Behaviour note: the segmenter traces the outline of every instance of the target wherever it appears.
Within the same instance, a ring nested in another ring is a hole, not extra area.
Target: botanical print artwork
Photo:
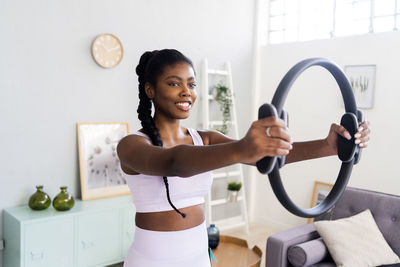
[[[370,81],[368,77],[361,75],[357,77],[350,77],[350,82],[354,92],[365,96],[366,94],[367,89],[369,85]]]
[[[375,65],[354,65],[350,66],[346,66],[345,71],[351,84],[356,101],[357,107],[362,108],[368,109],[373,107],[373,99],[375,79]]]

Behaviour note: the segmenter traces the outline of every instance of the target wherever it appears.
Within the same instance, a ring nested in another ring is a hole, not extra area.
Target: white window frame
[[[270,38],[271,33],[278,32],[282,32],[283,36],[283,40],[276,43],[285,43],[289,42],[285,40],[285,33],[286,29],[285,26],[286,6],[287,0],[270,0],[270,4],[274,2],[282,1],[284,7],[282,14],[271,14],[271,8],[269,9],[268,14],[268,43],[271,43]],[[400,18],[400,13],[397,11],[400,4],[400,0],[394,0],[395,2],[393,13],[390,13],[390,15],[383,15],[375,16],[375,2],[380,0],[354,0],[351,2],[356,3],[362,1],[366,1],[370,2],[370,7],[369,26],[368,33],[374,33],[374,19],[382,17],[393,17],[393,27],[392,31],[398,31],[398,21]],[[338,18],[337,17],[336,9],[338,0],[333,0],[333,5],[332,10],[333,14],[332,18],[333,18],[332,28],[329,34],[331,39],[332,38],[336,37],[336,27]],[[282,16],[283,20],[282,27],[279,29],[271,29],[271,18],[276,17],[280,17],[278,16]],[[300,22],[297,25],[297,35],[295,43],[299,41]],[[299,0],[298,13],[298,20],[300,20],[300,13],[301,5],[303,0]],[[355,33],[350,35],[350,36],[359,34]]]

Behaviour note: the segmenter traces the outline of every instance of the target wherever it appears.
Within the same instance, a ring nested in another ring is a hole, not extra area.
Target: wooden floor
[[[265,266],[265,257],[266,243],[267,239],[270,235],[275,233],[281,231],[281,229],[273,228],[269,225],[258,223],[251,223],[249,227],[249,233],[247,234],[241,229],[236,229],[221,231],[222,234],[227,235],[233,236],[247,240],[250,249],[256,245],[261,249],[262,253],[262,258],[260,266],[263,267]]]
[[[273,228],[268,225],[260,223],[251,223],[249,227],[249,233],[247,234],[241,229],[236,229],[221,231],[221,234],[233,236],[247,240],[250,249],[255,245],[256,245],[262,250],[262,254],[261,267],[265,267],[265,257],[266,241],[269,235],[273,234],[282,230],[282,229]],[[121,263],[112,265],[106,267],[121,267],[124,265]]]

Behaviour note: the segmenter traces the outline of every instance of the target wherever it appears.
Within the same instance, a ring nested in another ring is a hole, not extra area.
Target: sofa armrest
[[[315,228],[313,224],[309,224],[291,229],[286,231],[280,232],[270,236],[267,241],[266,254],[266,267],[285,267],[289,266],[287,258],[287,252],[289,247],[301,243],[315,239],[320,237]]]

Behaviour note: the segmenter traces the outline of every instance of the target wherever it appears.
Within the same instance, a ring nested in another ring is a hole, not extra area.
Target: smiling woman
[[[139,79],[139,102],[138,112],[143,128],[135,134],[133,141],[121,140],[118,150],[119,155],[122,159],[121,166],[126,174],[128,184],[133,194],[137,211],[136,218],[135,240],[130,249],[124,263],[124,267],[147,266],[196,266],[201,267],[210,266],[207,249],[208,245],[204,215],[204,196],[208,191],[212,182],[212,175],[208,172],[204,172],[186,179],[172,175],[168,179],[168,166],[172,165],[170,160],[165,160],[152,156],[146,159],[146,151],[142,150],[141,156],[144,161],[137,160],[124,156],[129,147],[139,142],[149,145],[158,147],[171,148],[181,144],[200,146],[205,144],[202,137],[198,132],[192,129],[185,129],[179,126],[179,120],[189,118],[191,108],[197,99],[195,74],[192,62],[177,50],[166,50],[147,52],[143,54],[136,69]],[[151,101],[155,108],[154,118],[151,116]],[[167,246],[171,241],[175,246]]]
[[[254,121],[244,137],[239,140],[232,139],[219,132],[207,130],[198,131],[194,129],[181,127],[180,121],[189,117],[191,109],[197,99],[195,73],[192,62],[179,51],[171,49],[144,52],[136,69],[139,82],[139,97],[138,116],[143,128],[121,139],[117,147],[118,156],[128,185],[132,193],[136,209],[135,224],[136,224],[134,241],[126,256],[124,267],[140,267],[144,266],[159,267],[210,267],[204,209],[204,196],[209,192],[212,182],[211,171],[217,169],[239,163],[255,166],[256,162],[267,156],[271,157],[287,155],[287,163],[308,159],[333,155],[337,155],[337,139],[339,134],[349,139],[351,138],[344,127],[333,124],[326,139],[294,144],[283,121],[277,117],[270,117]],[[365,145],[369,138],[368,124],[364,123],[359,129],[355,137],[356,142]],[[156,109],[152,117],[152,103]]]

